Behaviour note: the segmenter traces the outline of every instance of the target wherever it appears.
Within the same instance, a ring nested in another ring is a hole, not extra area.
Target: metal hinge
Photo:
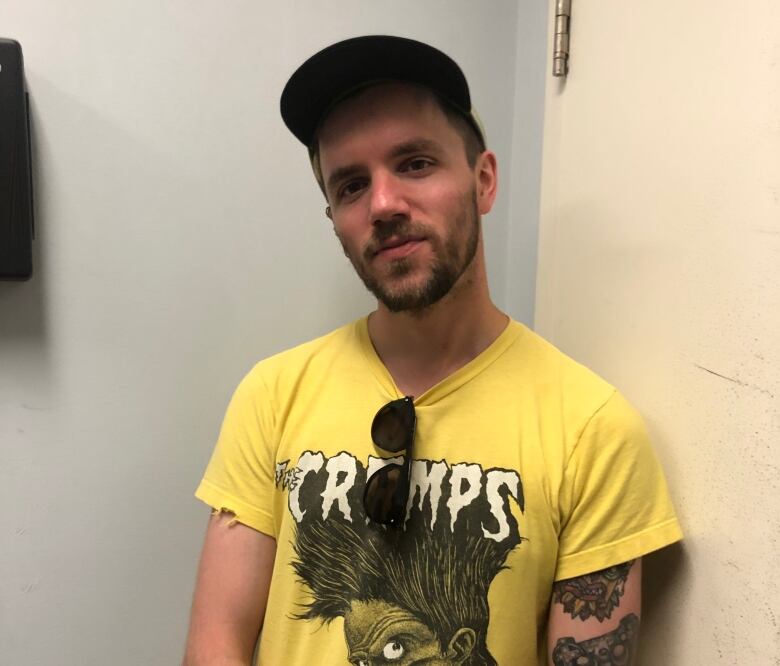
[[[556,77],[565,77],[568,72],[569,47],[570,37],[571,0],[555,0],[556,5],[555,20],[555,29],[553,45],[553,67],[552,74]]]

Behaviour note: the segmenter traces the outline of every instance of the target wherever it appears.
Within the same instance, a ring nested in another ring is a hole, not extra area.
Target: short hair
[[[445,99],[434,93],[432,93],[434,100],[445,115],[450,123],[459,134],[463,140],[467,161],[470,167],[474,168],[477,158],[487,149],[485,141],[481,133],[477,131],[472,122],[466,119],[462,112]]]
[[[472,121],[468,120],[460,110],[432,90],[418,86],[420,88],[428,92],[431,98],[460,136],[463,142],[467,162],[472,169],[475,165],[477,159],[486,149],[486,144],[481,132],[476,129]],[[319,139],[320,129],[329,112],[322,119],[319,126],[315,132],[313,140],[309,148],[310,159],[315,178],[323,194],[327,197],[327,193],[325,189],[319,156]],[[342,102],[357,96],[376,84],[371,84],[358,88],[337,101],[331,109]]]
[[[294,547],[297,558],[291,564],[300,581],[310,590],[312,598],[294,618],[307,620],[318,619],[327,624],[337,617],[344,617],[354,601],[378,600],[402,608],[417,618],[436,634],[442,654],[446,652],[450,640],[460,628],[471,628],[475,633],[474,651],[464,665],[494,666],[496,662],[489,651],[486,642],[489,619],[488,589],[496,574],[504,568],[507,555],[519,543],[519,538],[507,538],[500,542],[484,537],[477,523],[452,532],[447,521],[439,521],[432,530],[420,516],[409,520],[404,528],[384,528],[358,519],[352,522],[333,517],[325,521],[307,517],[297,526]]]

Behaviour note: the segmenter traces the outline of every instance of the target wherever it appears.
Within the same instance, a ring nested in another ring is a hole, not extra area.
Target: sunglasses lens
[[[403,465],[390,464],[378,470],[367,481],[364,494],[364,504],[367,515],[372,520],[381,524],[396,524],[400,522],[405,512],[408,489],[408,482],[403,472]]]
[[[413,435],[414,421],[414,409],[412,401],[408,397],[387,404],[379,410],[374,418],[371,429],[372,439],[377,446],[385,450],[393,452],[399,452],[407,447],[409,437]]]

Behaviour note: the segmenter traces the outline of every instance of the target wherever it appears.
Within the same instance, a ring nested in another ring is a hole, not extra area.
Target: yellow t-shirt
[[[238,521],[276,538],[277,552],[257,661],[264,666],[309,666],[313,664],[409,663],[437,656],[440,663],[515,666],[544,664],[546,620],[553,581],[596,571],[635,558],[682,538],[660,468],[638,415],[615,389],[517,322],[511,322],[494,343],[477,358],[414,400],[417,422],[412,457],[412,479],[404,529],[379,527],[365,517],[362,501],[365,479],[392,455],[374,447],[369,433],[373,417],[381,406],[402,396],[371,345],[364,318],[318,339],[262,361],[242,380],[228,408],[219,440],[196,496],[214,508],[234,512]]]

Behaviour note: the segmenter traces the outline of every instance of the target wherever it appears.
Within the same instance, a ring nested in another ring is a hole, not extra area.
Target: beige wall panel
[[[780,429],[780,77],[778,36],[780,5],[764,0],[750,6],[721,2],[573,2],[571,74],[565,84],[548,79],[536,315],[537,330],[620,387],[645,415],[667,473],[687,538],[685,545],[649,560],[643,665],[775,664],[780,650],[778,635],[778,477]]]

